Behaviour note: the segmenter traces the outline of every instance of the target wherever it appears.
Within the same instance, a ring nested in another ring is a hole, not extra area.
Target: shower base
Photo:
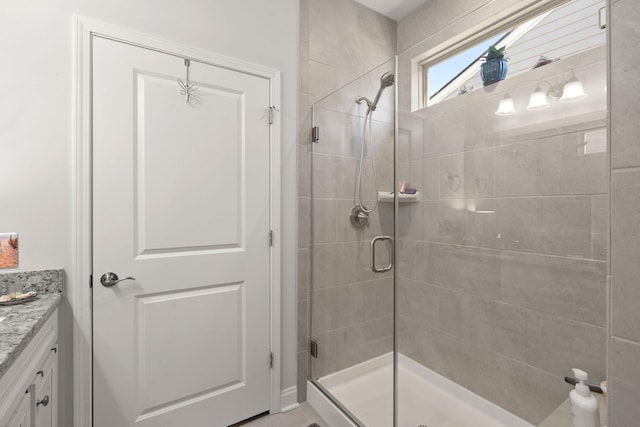
[[[398,357],[398,410],[399,416],[398,427],[416,427],[422,425],[430,427],[533,427],[533,425],[401,354]],[[339,401],[362,423],[367,427],[392,427],[393,407],[393,354],[390,353],[319,379],[318,383],[327,390]],[[355,425],[334,406],[313,383],[308,382],[308,400],[312,407],[333,427],[350,427]]]

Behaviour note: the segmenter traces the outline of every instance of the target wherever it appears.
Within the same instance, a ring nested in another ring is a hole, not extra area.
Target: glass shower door
[[[359,425],[387,427],[393,425],[394,268],[394,212],[395,90],[394,81],[395,61],[389,61],[316,103],[313,107],[312,180],[310,206],[311,235],[310,239],[311,299],[311,381]]]

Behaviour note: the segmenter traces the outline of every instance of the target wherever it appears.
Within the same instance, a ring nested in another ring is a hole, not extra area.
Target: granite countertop
[[[35,290],[38,294],[36,299],[23,304],[8,306],[0,306],[0,318],[6,318],[0,324],[0,376],[1,378],[30,342],[57,307],[62,298],[63,270],[41,270],[37,271],[29,271],[0,274],[0,294],[4,294],[7,282],[18,281],[23,283],[25,291]]]

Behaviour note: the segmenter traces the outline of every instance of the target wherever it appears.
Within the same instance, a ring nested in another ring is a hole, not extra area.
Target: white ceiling
[[[387,16],[392,19],[398,21],[427,0],[354,0],[359,3],[382,14]]]

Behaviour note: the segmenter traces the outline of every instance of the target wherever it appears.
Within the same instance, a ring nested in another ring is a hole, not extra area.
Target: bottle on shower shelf
[[[588,379],[588,374],[580,369],[573,368],[572,370],[577,381],[574,389],[570,393],[570,399],[572,408],[573,422],[573,427],[600,427],[599,412],[597,399],[592,394],[589,387],[586,383]]]

